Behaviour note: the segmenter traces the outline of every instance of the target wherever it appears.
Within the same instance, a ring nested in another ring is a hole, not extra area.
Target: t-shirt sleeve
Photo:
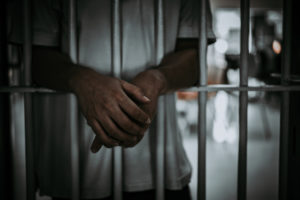
[[[61,23],[60,25],[62,15],[60,7],[60,0],[33,0],[31,5],[32,13],[32,40],[34,45],[51,46],[60,46],[60,31]],[[19,44],[23,43],[23,32],[22,9],[19,0],[13,0],[9,6],[8,31],[8,37],[9,41],[15,43]]]
[[[198,31],[199,21],[199,15],[200,13],[198,5],[197,0],[182,0],[181,5],[180,17],[179,22],[179,27],[178,38],[194,38],[199,37]],[[207,0],[207,13],[206,21],[207,29],[207,38],[211,41],[215,41],[216,37],[213,31],[212,20],[212,15],[209,0]]]

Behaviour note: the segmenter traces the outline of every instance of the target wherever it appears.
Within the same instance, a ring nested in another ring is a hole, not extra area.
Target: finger
[[[118,127],[117,126],[108,116],[105,120],[104,118],[102,125],[105,130],[105,132],[109,134],[109,136],[110,136],[121,142],[125,144],[129,144],[136,143],[138,138],[137,137],[137,136],[130,135],[122,130]]]
[[[143,131],[145,126],[139,125],[129,118],[121,109],[122,108],[114,108],[115,110],[110,113],[110,115],[113,121],[123,130],[127,133],[137,136],[143,134]]]
[[[128,148],[133,147],[137,144],[143,139],[144,135],[144,134],[137,136],[137,141],[133,143],[123,144],[125,145],[122,144],[123,147]],[[143,133],[145,133],[148,128],[147,126],[146,128],[145,128]]]
[[[151,123],[150,117],[139,107],[129,98],[126,96],[125,96],[123,101],[119,102],[121,103],[119,104],[122,109],[123,110],[133,119],[143,124],[147,124],[147,125]],[[125,93],[124,95],[126,95]]]
[[[134,99],[135,100],[141,103],[150,103],[151,101],[148,97],[144,95],[144,94],[140,88],[132,84],[122,80],[121,83],[122,87],[128,95]]]
[[[93,153],[97,153],[101,148],[102,147],[102,143],[98,136],[95,136],[93,142],[91,146],[91,150]]]
[[[99,140],[104,145],[109,148],[120,145],[118,144],[120,143],[116,140],[108,136],[104,131],[100,125],[96,120],[94,120],[90,123],[93,130],[96,134]],[[92,146],[91,148],[93,152],[93,150],[97,150],[96,148],[94,149],[92,148],[96,146]],[[97,144],[95,141],[95,145]]]

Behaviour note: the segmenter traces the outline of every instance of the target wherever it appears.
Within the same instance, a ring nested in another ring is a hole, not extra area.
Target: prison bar
[[[70,104],[70,114],[69,112],[70,120],[70,147],[71,169],[71,177],[70,181],[71,189],[71,194],[72,200],[80,200],[80,179],[79,174],[80,176],[79,161],[79,143],[78,120],[78,108],[76,99],[73,94],[69,94],[68,96]],[[77,5],[76,0],[69,0],[68,15],[68,52],[73,63],[78,63],[78,58],[77,29],[76,27],[77,23]]]
[[[284,1],[284,49],[283,53],[284,57],[282,65],[282,85],[269,85],[257,87],[249,87],[247,82],[248,48],[249,22],[249,0],[241,0],[241,23],[242,27],[241,36],[241,57],[240,86],[226,85],[218,85],[206,86],[206,31],[205,20],[206,16],[205,12],[206,2],[202,0],[200,4],[201,6],[201,12],[199,26],[200,30],[199,35],[199,59],[199,74],[200,86],[186,91],[196,91],[200,93],[198,100],[199,105],[198,130],[199,137],[198,156],[198,199],[205,199],[205,156],[206,152],[205,145],[206,140],[205,136],[206,132],[205,128],[206,116],[205,117],[206,92],[223,90],[226,91],[240,91],[240,132],[239,155],[238,194],[238,199],[246,199],[246,191],[247,131],[247,91],[284,91],[281,112],[281,127],[280,150],[280,164],[279,195],[280,199],[286,199],[287,195],[287,152],[288,143],[289,91],[300,91],[300,86],[288,86],[288,81],[290,78],[290,53],[291,7],[291,1]],[[23,47],[24,49],[24,77],[26,87],[0,87],[0,92],[3,93],[21,92],[25,93],[26,146],[26,166],[27,188],[27,199],[35,199],[35,191],[33,150],[30,119],[31,119],[31,102],[30,93],[34,92],[51,93],[55,91],[43,88],[38,88],[30,87],[31,83],[31,39],[30,6],[30,0],[23,0],[24,39]],[[158,17],[157,32],[157,46],[158,58],[163,56],[163,4],[162,0],[158,0]],[[114,72],[121,71],[121,67],[120,46],[120,30],[113,33],[114,38],[113,53],[115,63],[119,63],[119,68],[114,68]],[[119,0],[114,0],[114,11],[114,26],[115,30],[120,28],[119,15]],[[78,199],[80,195],[73,190],[79,191],[77,183],[72,186],[72,199]],[[72,175],[78,178],[78,174],[74,175],[76,171],[73,164],[77,162],[72,155]],[[164,165],[164,156],[157,159],[157,167]],[[70,10],[74,9],[72,16],[75,16],[75,5],[74,0],[70,0]],[[75,23],[74,18],[70,30],[71,35],[75,33]],[[76,46],[70,48],[72,56],[76,55]],[[161,194],[157,192],[157,199],[163,199],[163,189]],[[163,184],[163,179],[159,184],[158,180],[156,186]],[[117,52],[119,52],[119,59],[116,58]],[[75,149],[73,145],[71,152]],[[76,35],[72,35],[74,40]],[[157,177],[157,180],[163,176]]]
[[[289,103],[290,95],[288,91],[284,91],[282,94],[282,98],[280,116],[280,143],[279,166],[279,199],[282,200],[288,199],[288,151],[289,131],[290,133],[289,124]],[[292,4],[291,0],[286,0],[282,2],[284,3],[283,10],[283,56],[281,68],[281,74],[282,72],[281,80],[281,84],[290,87],[288,86],[290,78],[291,59],[290,54],[291,56],[291,42],[292,34],[291,36],[292,24]]]
[[[0,94],[0,178],[0,199],[13,199],[15,196],[13,192],[13,185],[12,150],[12,145],[10,131],[11,127],[10,122],[11,122],[10,118],[10,104],[9,100],[10,94]],[[8,85],[9,83],[7,74],[8,74],[7,49],[7,36],[6,38],[7,30],[7,13],[6,11],[7,1],[3,1],[2,5],[0,7],[0,85]]]
[[[166,98],[160,97],[158,106],[158,110],[159,110],[156,117],[157,118],[156,137],[156,141],[155,158],[156,158],[154,166],[155,179],[155,187],[156,191],[155,196],[156,196],[155,200],[163,200],[164,198],[164,190],[165,184],[164,186],[165,179],[164,174],[165,176],[165,161],[164,150],[165,150],[164,146],[165,142],[165,138],[166,124],[165,115],[166,117],[165,102]]]
[[[206,199],[206,113],[207,91],[198,91],[198,124],[197,128],[198,134],[198,173],[197,194],[197,199],[204,200]],[[200,11],[198,28],[199,40],[198,38],[199,46],[199,68],[198,72],[199,82],[199,86],[207,86],[207,68],[206,64],[207,44],[207,28],[206,24],[207,4],[206,0],[200,0],[198,9]]]
[[[155,174],[156,200],[164,200],[165,176],[165,137],[166,125],[165,121],[166,111],[166,97],[161,96],[158,101],[158,110],[156,118],[157,122],[156,133],[156,144],[155,157],[156,159],[154,168]],[[156,23],[155,31],[156,41],[156,63],[159,67],[160,62],[164,55],[165,48],[164,43],[164,0],[156,0],[155,3],[156,11],[155,15]]]
[[[277,85],[252,86],[248,86],[242,87],[236,85],[224,84],[217,84],[215,85],[211,85],[195,87],[187,89],[179,90],[182,92],[208,92],[225,91],[229,92],[240,91],[249,91],[247,92],[254,91],[271,92],[296,91],[300,91],[300,85],[291,85],[287,86]],[[4,86],[0,87],[0,93],[21,93],[19,92],[28,93],[60,93],[51,89],[34,87],[14,86],[6,87],[7,86]]]
[[[247,196],[247,124],[248,92],[244,91],[240,91],[239,100],[239,140],[238,161],[238,165],[237,198],[240,200],[246,200]],[[249,0],[241,0],[241,34],[240,39],[241,37],[240,60],[240,87],[248,87],[248,68],[249,46],[249,24],[250,7]]]
[[[118,0],[113,0],[112,3],[112,17],[111,15],[112,23],[112,72],[114,77],[121,78],[122,67],[121,52],[121,18],[120,11],[121,13],[120,5],[120,1]],[[114,200],[122,200],[122,187],[123,183],[122,178],[123,180],[122,165],[122,148],[120,147],[114,147],[113,150],[113,196]]]
[[[35,174],[34,154],[33,143],[34,140],[32,128],[32,101],[30,93],[25,93],[24,96],[25,125],[25,132],[26,164],[26,195],[28,200],[35,200],[35,191],[36,187],[35,178],[34,174]],[[31,57],[32,59],[31,51],[32,44],[31,15],[31,0],[24,0],[23,3],[23,45],[24,67],[24,85],[29,86],[31,85]]]
[[[280,112],[280,142],[279,163],[279,191],[278,189],[279,195],[279,200],[284,200],[288,199],[288,152],[289,128],[289,101],[290,97],[289,92],[286,91],[282,93]]]

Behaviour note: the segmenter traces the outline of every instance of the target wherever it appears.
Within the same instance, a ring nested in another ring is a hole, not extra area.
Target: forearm
[[[144,134],[145,128],[150,122],[150,118],[144,111],[139,108],[137,104],[141,105],[151,102],[140,90],[139,88],[125,81],[113,77],[100,74],[89,68],[79,65],[73,64],[68,56],[54,49],[39,47],[34,47],[33,52],[33,78],[36,83],[41,86],[63,91],[72,92],[76,95],[78,104],[82,113],[85,117],[88,124],[96,134],[97,138],[93,143],[92,148],[94,152],[98,151],[102,144],[108,147],[112,147],[117,145],[121,145],[127,147],[133,146],[137,143],[137,139]],[[132,97],[137,103],[134,102],[130,97]]]
[[[33,57],[32,61],[33,65],[33,80],[37,85],[61,91],[74,92],[75,83],[79,81],[79,76],[83,77],[84,74],[91,73],[92,70],[88,68],[74,64],[70,59],[68,55],[62,53],[57,50],[49,48],[43,47],[33,47]]]
[[[178,90],[178,89],[190,87],[196,84],[198,79],[198,71],[197,62],[198,56],[196,49],[186,49],[188,50],[183,50],[169,54],[169,55],[165,56],[160,65],[154,70],[158,81],[156,82],[160,83],[160,94],[164,94],[168,92]]]

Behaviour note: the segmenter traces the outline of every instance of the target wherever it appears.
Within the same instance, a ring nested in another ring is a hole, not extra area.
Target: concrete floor
[[[257,103],[248,105],[248,138],[247,189],[247,200],[276,200],[277,198],[279,154],[279,138],[280,118],[279,109],[260,103]],[[237,176],[238,138],[234,141],[230,143],[226,142],[221,143],[215,142],[211,136],[211,127],[208,122],[207,157],[207,200],[233,200],[237,199]],[[191,191],[194,200],[196,199],[197,175],[197,139],[196,134],[186,133],[184,135],[184,145],[193,167],[193,173],[191,185]],[[265,134],[268,130],[271,135],[268,139],[265,138]],[[233,110],[237,116],[238,114],[238,110]],[[267,122],[269,125],[269,131],[268,129]]]

